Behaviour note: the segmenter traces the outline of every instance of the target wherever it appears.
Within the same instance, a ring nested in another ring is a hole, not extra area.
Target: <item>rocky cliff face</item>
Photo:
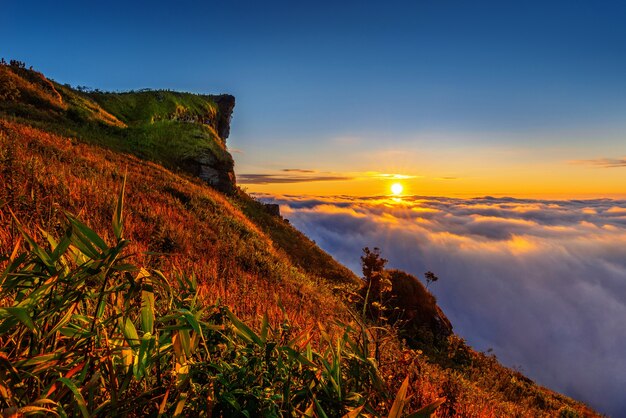
[[[226,150],[226,141],[230,132],[230,124],[235,104],[235,96],[225,94],[217,96],[211,96],[211,100],[218,106],[218,113],[210,120],[206,121],[215,131],[218,135],[224,149],[223,154],[218,156],[211,152],[207,151],[198,154],[183,161],[181,165],[184,170],[200,178],[208,184],[220,191],[227,194],[234,193],[236,185],[236,179],[234,171],[234,162],[231,155]]]
[[[227,94],[217,96],[213,96],[213,100],[217,105],[219,110],[217,119],[216,124],[216,130],[218,134],[222,140],[226,141],[230,133],[230,124],[232,116],[233,111],[235,106],[235,97]]]
[[[226,141],[230,133],[230,124],[235,104],[235,97],[227,94],[217,95],[205,95],[159,90],[143,90],[117,93],[61,85],[46,78],[43,74],[25,68],[25,64],[17,62],[8,64],[0,60],[0,116],[5,115],[14,118],[24,118],[28,122],[41,121],[48,125],[55,125],[58,131],[71,135],[78,133],[85,140],[107,145],[120,151],[132,153],[138,156],[161,164],[169,169],[181,169],[200,178],[213,187],[225,193],[234,193],[235,186],[234,162],[226,147]],[[118,129],[100,129],[103,125]]]
[[[234,169],[234,163],[232,159],[221,161],[212,153],[207,151],[186,159],[181,162],[181,168],[185,171],[201,179],[214,188],[226,194],[231,194],[235,192],[236,183]]]

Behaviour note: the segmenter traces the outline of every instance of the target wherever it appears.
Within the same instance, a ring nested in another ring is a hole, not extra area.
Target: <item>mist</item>
[[[262,201],[280,204],[282,215],[329,253],[360,275],[359,257],[364,246],[380,247],[391,268],[398,268],[420,277],[430,269],[441,279],[430,287],[452,323],[455,331],[477,350],[492,349],[502,363],[520,370],[536,382],[585,402],[602,412],[617,416],[626,416],[626,358],[624,352],[626,338],[626,201],[606,200],[525,200],[509,198],[490,198],[464,199],[421,197],[323,198],[259,195]]]

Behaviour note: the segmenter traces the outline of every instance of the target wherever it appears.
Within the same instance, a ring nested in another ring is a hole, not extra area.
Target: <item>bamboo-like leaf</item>
[[[53,250],[50,255],[51,261],[56,262],[65,252],[71,243],[70,236],[71,238],[71,229],[67,229],[64,234],[60,242],[57,242],[55,238],[50,234],[41,228],[38,228],[42,234],[47,240]]]
[[[84,254],[94,259],[98,259],[100,255],[100,252],[107,250],[108,247],[101,237],[86,225],[70,214],[66,212],[65,214],[73,228],[72,243],[78,247]],[[94,245],[99,248],[97,250]]]
[[[37,329],[27,309],[23,307],[5,307],[7,308],[0,309],[0,311],[3,310],[21,322],[32,332],[37,335]]]
[[[288,356],[293,359],[298,361],[300,363],[309,367],[316,369],[317,367],[318,366],[309,359],[298,352],[292,348],[287,346],[283,346],[285,347],[280,347],[279,349],[287,353]]]
[[[183,364],[185,360],[185,354],[183,350],[181,340],[180,334],[181,333],[177,332],[173,334],[172,339],[172,348],[173,346],[175,356],[179,364]]]
[[[63,355],[59,352],[53,352],[55,353],[50,353],[34,356],[25,360],[16,362],[16,366],[21,367],[19,368],[25,367],[29,367],[34,366],[54,360],[58,359]]]
[[[77,307],[78,303],[79,302],[75,302],[67,311],[56,325],[48,332],[44,338],[47,339],[70,321],[76,307]]]
[[[359,407],[355,409],[354,409],[343,416],[343,418],[357,418],[360,414],[363,409],[364,409],[364,405],[363,405]]]
[[[442,397],[435,400],[434,402],[407,416],[406,418],[430,418],[441,405],[446,401],[446,397]]]
[[[180,311],[187,322],[192,328],[193,330],[199,334],[201,334],[201,330],[200,325],[196,318],[192,313],[185,309],[181,310]]]
[[[263,316],[261,328],[261,333],[260,337],[263,343],[266,343],[269,329],[269,321],[268,316],[266,311]]]
[[[51,409],[32,405],[22,407],[18,409],[20,413],[26,416],[30,415],[59,416],[57,412]]]
[[[236,333],[243,339],[248,342],[257,344],[259,346],[263,346],[262,339],[244,323],[235,316],[230,310],[226,309],[226,313],[229,318],[235,327]]]
[[[407,375],[396,395],[396,397],[389,413],[388,418],[401,418],[404,407],[407,400],[406,394],[408,389],[409,383],[409,376]]]
[[[126,172],[123,179],[121,189],[119,194],[115,212],[114,213],[112,223],[114,233],[117,239],[120,240],[122,239],[123,227],[123,213],[124,197],[126,182],[127,172]]]
[[[173,416],[176,417],[181,415],[184,409],[185,404],[187,400],[187,393],[182,393],[179,395],[179,399],[176,405],[176,407]]]
[[[17,227],[21,234],[28,243],[31,249],[31,252],[37,256],[49,269],[54,269],[54,263],[51,258],[49,254],[42,248],[38,245],[36,241],[27,233],[21,223],[17,219],[13,213],[12,214]]]
[[[131,347],[137,345],[139,342],[139,337],[136,329],[130,318],[124,318],[120,317],[118,320],[118,324],[120,329],[126,340]]]
[[[328,418],[328,416],[323,409],[321,405],[317,400],[318,399],[314,398],[314,402],[316,407],[317,413],[319,418]]]
[[[152,333],[154,324],[155,314],[155,298],[150,275],[146,270],[142,268],[137,277],[137,281],[142,280],[143,282],[141,296],[141,325],[144,333]]]
[[[145,376],[147,368],[148,360],[150,356],[150,352],[154,344],[154,337],[150,333],[146,333],[141,340],[138,354],[134,362],[133,372],[136,378],[139,379]]]
[[[164,412],[165,413],[167,402],[169,395],[170,391],[171,390],[167,389],[162,401],[161,402],[160,404],[157,418],[163,416]]]
[[[74,395],[78,406],[84,418],[88,418],[90,415],[87,409],[85,400],[80,391],[73,382],[74,381],[64,377],[57,379],[71,390]]]
[[[191,345],[191,341],[189,333],[189,331],[185,329],[183,329],[178,331],[178,335],[180,339],[180,343],[186,356],[190,357],[192,353]]]
[[[56,410],[59,408],[59,404],[50,399],[45,398],[39,399],[33,402],[28,406],[33,407],[45,408],[45,411],[39,411],[41,412],[45,412],[45,416],[59,416]],[[36,416],[40,416],[43,414],[35,413]],[[43,407],[48,405],[48,408]],[[51,409],[51,407],[54,408],[55,409]]]

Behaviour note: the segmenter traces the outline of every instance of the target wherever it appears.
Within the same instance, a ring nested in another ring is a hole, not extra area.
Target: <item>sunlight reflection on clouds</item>
[[[280,204],[283,215],[337,259],[358,273],[360,249],[365,246],[380,246],[391,267],[400,268],[420,276],[427,270],[433,270],[441,279],[434,288],[440,304],[451,320],[456,331],[478,349],[492,348],[505,364],[519,367],[532,378],[541,383],[588,402],[602,411],[618,416],[626,414],[626,402],[621,388],[626,387],[626,359],[623,354],[626,336],[626,202],[606,199],[561,201],[502,198],[459,199],[440,197],[407,197],[393,200],[383,197],[356,198],[342,197],[327,198],[261,195],[262,200]]]

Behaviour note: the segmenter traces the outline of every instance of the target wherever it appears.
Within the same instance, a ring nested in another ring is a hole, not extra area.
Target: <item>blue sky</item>
[[[390,182],[402,179],[408,194],[481,196],[488,195],[612,196],[626,193],[626,4],[618,1],[405,1],[367,2],[125,1],[96,2],[0,0],[0,56],[22,60],[59,82],[115,90],[164,88],[202,93],[232,93],[238,98],[229,143],[235,156],[237,173],[279,177],[281,183],[248,184],[249,191],[307,194],[385,194]],[[452,287],[455,277],[480,286],[482,262],[497,277],[509,278],[514,287],[525,285],[524,277],[564,281],[561,289],[576,291],[566,280],[578,273],[581,284],[602,268],[620,265],[601,277],[623,284],[624,262],[605,259],[624,247],[622,230],[606,236],[606,245],[590,242],[589,224],[565,225],[575,232],[576,239],[551,235],[552,229],[542,224],[518,232],[535,243],[540,251],[520,258],[531,271],[510,268],[511,260],[479,258],[455,248],[459,261],[433,267],[443,278],[441,288]],[[601,362],[587,381],[578,361],[564,362],[560,381],[543,376],[534,359],[505,346],[500,353],[510,353],[509,364],[525,364],[529,373],[556,387],[621,414],[625,408],[618,392],[625,378],[618,373],[604,378],[623,350],[601,352],[586,342],[580,346]],[[385,230],[376,232],[375,212],[361,219],[376,246],[382,237],[391,237],[387,247],[392,262],[418,275],[428,266],[401,264],[418,258],[402,249],[428,244],[429,231],[402,240]],[[607,299],[595,296],[592,309],[558,296],[543,307],[550,309],[556,300],[563,305],[563,324],[588,324],[589,329],[622,317],[599,312]],[[294,210],[294,223],[323,244],[325,227],[346,243],[351,232],[317,214],[309,221]],[[480,324],[478,313],[474,323],[460,323],[457,328],[480,346],[482,336],[469,333]],[[618,322],[614,331],[603,333],[603,345],[626,340]],[[353,247],[324,247],[336,255],[349,250],[349,256],[358,261],[359,240]],[[560,347],[577,347],[577,333],[567,344],[550,346],[555,360],[561,356]],[[498,334],[502,338],[483,341],[496,346],[515,340],[508,334]],[[457,319],[463,316],[444,295],[441,299]],[[431,261],[451,252],[433,245]],[[574,311],[588,321],[570,321],[567,312]],[[596,392],[605,387],[610,384],[611,400]],[[525,304],[516,304],[513,311],[528,316]],[[309,175],[317,180],[285,182],[291,176],[301,179]],[[571,201],[563,211],[576,211]]]
[[[236,154],[239,173],[266,173],[286,168],[302,168],[334,173],[402,170],[425,179],[441,176],[471,178],[504,175],[498,155],[502,149],[536,150],[523,158],[527,166],[551,154],[552,170],[569,169],[568,160],[622,158],[626,153],[624,142],[626,102],[626,5],[619,2],[565,1],[538,2],[462,1],[320,2],[106,2],[30,2],[3,0],[0,30],[0,56],[20,59],[58,81],[113,90],[152,87],[207,93],[231,92],[238,99],[229,145],[244,152]],[[424,149],[433,151],[428,158],[449,161],[459,172],[443,165],[441,171],[419,172],[425,162],[418,155]],[[362,157],[360,150],[416,155],[401,162]],[[456,153],[464,154],[476,150],[475,165],[493,166],[493,173],[474,173],[468,160],[455,163]],[[597,170],[579,167],[580,175],[600,176],[595,183],[604,181]],[[456,187],[483,192],[480,181]],[[609,174],[626,179],[623,169]]]

